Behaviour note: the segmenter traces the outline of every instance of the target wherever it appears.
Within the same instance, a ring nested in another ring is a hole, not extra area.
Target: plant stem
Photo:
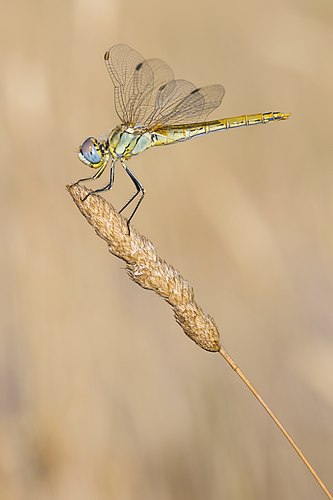
[[[219,352],[229,365],[237,374],[245,384],[262,406],[283,434],[298,455],[316,480],[329,499],[333,500],[333,496],[332,495],[306,457],[282,424],[254,387],[250,382],[242,371],[239,367],[223,347],[224,346],[220,346]]]

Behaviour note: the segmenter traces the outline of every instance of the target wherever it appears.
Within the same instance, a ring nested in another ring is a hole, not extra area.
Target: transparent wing
[[[145,62],[149,65],[153,72],[153,85],[150,94],[150,96],[146,98],[144,103],[141,104],[141,119],[140,124],[146,126],[152,121],[151,118],[155,111],[156,101],[158,93],[161,87],[165,86],[168,82],[173,81],[174,77],[173,71],[171,69],[163,60],[157,59],[149,59]]]
[[[157,59],[149,59],[145,62],[149,65],[153,72],[154,79],[152,96],[155,105],[156,95],[162,85],[163,86],[169,82],[174,80],[174,75],[172,70],[163,60]]]
[[[143,125],[154,110],[155,96],[160,86],[164,85],[170,80],[174,79],[172,71],[167,64],[160,60],[156,59],[152,59],[147,61],[138,53],[126,45],[120,44],[109,49],[105,54],[104,59],[109,73],[114,85],[114,96],[116,111],[122,122],[127,125]]]
[[[140,108],[145,105],[146,101],[150,98],[154,80],[153,71],[141,55],[126,45],[121,44],[113,47],[105,53],[104,58],[107,68],[114,85],[114,94],[116,111],[122,122],[129,125],[137,122],[140,117]]]
[[[210,112],[219,106],[224,94],[224,88],[220,85],[197,88],[191,83],[185,80],[174,80],[173,72],[166,63],[158,59],[145,60],[141,55],[127,45],[121,44],[109,49],[105,54],[104,59],[109,73],[114,85],[114,96],[116,111],[123,124],[130,126],[155,127],[176,124],[183,124],[193,122],[204,121]]]
[[[219,106],[224,95],[225,91],[222,85],[213,85],[200,88],[195,87],[192,83],[185,80],[173,80],[160,87],[156,95],[155,105],[154,110],[146,124],[152,127],[191,123],[204,121],[211,112]]]

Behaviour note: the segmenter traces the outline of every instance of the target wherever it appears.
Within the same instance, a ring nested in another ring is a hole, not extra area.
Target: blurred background
[[[333,490],[333,180],[332,157],[333,68],[331,59],[333,36],[333,8],[331,0],[234,1],[208,0],[202,5],[189,0],[164,2],[105,0],[12,1],[2,7],[0,103],[1,203],[0,494],[2,500],[80,499],[155,500],[322,499],[324,495],[297,456],[249,392],[219,355],[203,352],[180,331],[166,302],[128,281],[123,263],[112,257],[73,205],[64,185],[94,173],[78,161],[75,151],[86,137],[108,133],[118,122],[113,103],[113,88],[103,62],[103,53],[112,45],[125,42],[147,57],[161,57],[172,66],[177,76],[201,85],[221,83],[227,88],[223,104],[211,118],[269,111],[292,112],[292,117],[285,122],[215,134],[170,147],[151,149],[129,163],[148,193],[133,225],[154,242],[160,254],[192,282],[199,304],[214,317],[221,331],[223,343],[284,423],[329,487]],[[105,195],[118,208],[130,197],[134,187],[119,167],[113,191]]]

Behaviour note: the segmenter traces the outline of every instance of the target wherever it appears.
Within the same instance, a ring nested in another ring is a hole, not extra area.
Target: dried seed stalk
[[[193,289],[185,278],[170,265],[159,257],[153,244],[144,236],[140,234],[132,227],[129,235],[126,221],[103,197],[96,195],[89,196],[84,202],[80,201],[90,192],[85,188],[75,184],[68,189],[74,201],[87,220],[95,229],[97,234],[106,241],[112,254],[126,262],[126,269],[130,278],[142,287],[153,291],[166,300],[172,307],[176,320],[188,336],[202,348],[209,351],[218,351],[220,347],[219,333],[214,321],[210,316],[205,315],[194,299]]]
[[[235,362],[225,350],[221,344],[218,330],[213,318],[205,314],[195,301],[193,290],[187,280],[183,278],[179,272],[159,257],[153,244],[144,236],[139,233],[132,226],[130,234],[128,234],[127,221],[101,196],[93,195],[82,201],[90,191],[86,188],[77,184],[66,187],[82,214],[93,227],[98,235],[107,242],[109,249],[112,254],[126,262],[126,268],[130,278],[144,288],[152,290],[166,300],[172,307],[176,320],[187,336],[207,351],[219,352],[256,398],[286,438],[318,483],[329,499],[333,500],[333,497],[310,463],[287,431]]]

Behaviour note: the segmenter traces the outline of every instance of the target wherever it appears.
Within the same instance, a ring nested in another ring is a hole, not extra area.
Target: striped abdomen
[[[249,126],[287,119],[291,115],[278,112],[268,112],[266,113],[244,115],[212,121],[198,123],[169,126],[155,130],[152,134],[153,145],[165,145],[187,140],[193,137],[207,134],[212,132],[245,126]]]

